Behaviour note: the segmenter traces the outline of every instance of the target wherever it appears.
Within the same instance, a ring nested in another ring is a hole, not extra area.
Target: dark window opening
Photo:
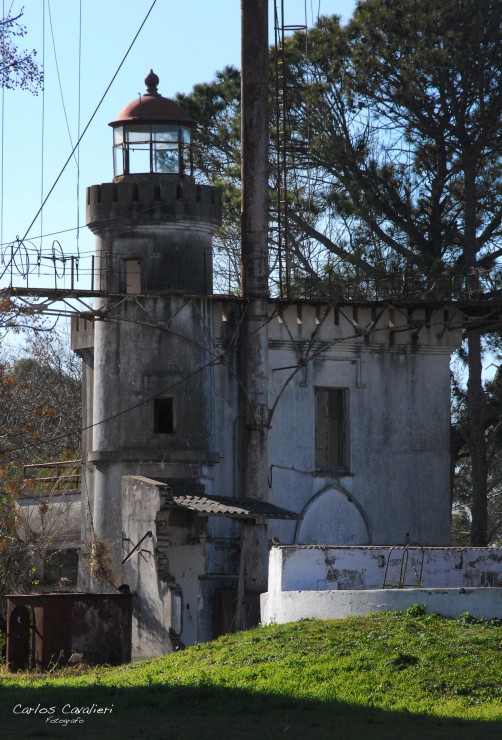
[[[348,440],[348,389],[316,388],[316,413],[315,446],[316,468],[330,468],[345,472],[349,469]]]
[[[43,580],[48,583],[64,580],[70,582],[76,582],[78,570],[78,551],[70,549],[47,552],[44,562],[44,569]]]
[[[154,433],[163,434],[171,434],[175,432],[174,417],[174,399],[171,397],[154,398]]]

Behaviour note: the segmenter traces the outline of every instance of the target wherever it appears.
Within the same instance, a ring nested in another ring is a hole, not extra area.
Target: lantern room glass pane
[[[124,157],[123,155],[124,151],[122,146],[116,146],[113,151],[114,157],[114,176],[116,177],[124,174]]]
[[[167,125],[152,125],[152,137],[154,141],[175,142],[179,141],[179,127],[174,125],[171,126]]]
[[[134,128],[130,128],[126,129],[126,135],[128,143],[148,143],[151,139],[151,125],[135,125]]]
[[[128,170],[129,174],[140,173],[148,173],[151,171],[150,166],[150,144],[142,145],[137,144],[133,147],[129,147],[128,153],[129,165]]]
[[[172,144],[160,143],[153,144],[153,172],[176,174],[179,172],[179,153],[178,142]]]
[[[116,177],[122,175],[152,173],[179,174],[192,174],[191,128],[173,123],[154,124],[146,123],[133,123],[114,127],[114,172]]]

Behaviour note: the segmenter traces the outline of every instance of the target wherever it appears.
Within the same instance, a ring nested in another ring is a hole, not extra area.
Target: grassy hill
[[[207,738],[267,738],[378,740],[448,739],[488,740],[502,737],[502,626],[468,619],[448,620],[422,612],[418,605],[401,614],[389,613],[335,621],[307,621],[281,626],[262,627],[156,659],[119,667],[27,676],[3,674],[0,683],[0,733],[2,737],[137,738],[195,740]]]

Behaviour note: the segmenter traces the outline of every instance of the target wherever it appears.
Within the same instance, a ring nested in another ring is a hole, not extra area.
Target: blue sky
[[[6,91],[3,100],[3,206],[2,241],[5,245],[24,235],[29,225],[71,151],[68,126],[74,143],[78,135],[79,85],[80,89],[80,131],[85,127],[152,3],[152,0],[82,0],[81,58],[79,75],[79,0],[1,0],[6,11],[11,5],[14,14],[24,6],[23,21],[29,34],[19,42],[22,48],[37,48],[39,62],[45,61],[45,93],[35,97],[24,91]],[[110,181],[112,177],[111,130],[107,124],[114,119],[125,104],[144,91],[144,77],[152,67],[160,79],[159,91],[169,98],[179,91],[188,92],[197,83],[212,80],[216,71],[229,64],[240,66],[240,0],[183,0],[157,0],[156,5],[82,142],[80,150],[80,178],[75,160],[70,163],[43,210],[43,220],[37,219],[28,236],[40,247],[40,234],[66,233],[43,237],[42,246],[45,253],[50,255],[54,238],[58,240],[65,254],[90,253],[93,249],[93,236],[84,228],[77,232],[76,227],[85,223],[85,189],[87,185]],[[318,14],[338,14],[347,21],[355,6],[355,0],[285,0],[285,22],[289,25],[306,23],[311,27]],[[269,0],[270,12],[269,41],[273,41],[273,0]],[[41,284],[35,274],[30,277],[30,285]],[[60,91],[55,59],[58,65],[63,96]],[[62,100],[68,117],[67,128]],[[7,283],[4,275],[0,287]],[[18,277],[13,283],[23,284]]]

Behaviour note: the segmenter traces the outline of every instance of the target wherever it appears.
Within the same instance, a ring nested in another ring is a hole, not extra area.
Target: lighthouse
[[[177,103],[158,93],[159,78],[152,70],[145,79],[146,92],[125,106],[111,125],[113,132],[113,181],[87,188],[87,225],[96,236],[96,264],[99,277],[101,320],[94,321],[93,337],[77,346],[84,361],[84,510],[85,520],[83,538],[88,544],[89,557],[81,562],[81,587],[97,590],[120,586],[121,564],[128,547],[134,547],[123,531],[121,481],[126,474],[201,481],[214,461],[212,438],[212,367],[207,338],[211,332],[211,316],[206,297],[212,294],[212,237],[221,220],[220,193],[215,187],[197,184],[193,175],[192,137],[194,124]]]
[[[99,298],[87,326],[83,315],[74,321],[71,342],[83,360],[83,442],[82,529],[78,589],[98,593],[129,589],[133,595],[132,652],[134,658],[155,656],[277,615],[276,597],[286,581],[277,569],[292,566],[288,590],[309,590],[314,557],[326,576],[316,577],[315,590],[349,589],[361,582],[362,565],[352,572],[325,559],[325,547],[335,545],[372,560],[372,547],[396,547],[413,541],[423,547],[448,546],[450,534],[449,359],[461,340],[461,324],[446,304],[432,307],[424,301],[360,301],[340,296],[286,299],[261,295],[214,295],[212,285],[212,239],[222,218],[219,190],[194,179],[192,151],[194,124],[178,104],[159,95],[157,75],[149,72],[146,92],[127,105],[113,122],[113,180],[87,189],[87,224],[95,235]],[[243,341],[253,353],[260,353],[262,374],[243,368]],[[246,473],[256,440],[265,450],[253,479]],[[250,394],[249,375],[260,393]]]

